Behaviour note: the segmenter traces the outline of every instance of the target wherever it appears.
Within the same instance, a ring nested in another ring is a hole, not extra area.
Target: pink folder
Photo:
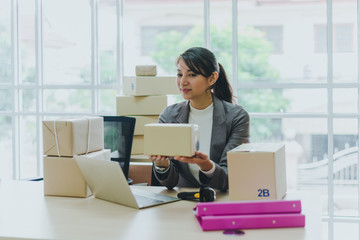
[[[284,213],[301,213],[301,200],[262,200],[260,201],[243,201],[221,202],[202,202],[198,203],[194,209],[194,214],[199,217],[204,216],[227,215],[257,214]]]
[[[199,223],[203,231],[216,230],[239,229],[244,229],[267,228],[274,228],[297,227],[305,227],[305,215],[298,213],[285,213],[283,214],[266,214],[244,215],[234,215],[212,216],[196,216]]]

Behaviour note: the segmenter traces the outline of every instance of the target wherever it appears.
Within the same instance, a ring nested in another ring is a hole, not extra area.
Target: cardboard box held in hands
[[[177,156],[194,156],[195,152],[199,150],[199,134],[198,125],[194,124],[187,124],[165,123],[154,123],[150,124],[146,124],[144,127],[144,154],[149,155]]]

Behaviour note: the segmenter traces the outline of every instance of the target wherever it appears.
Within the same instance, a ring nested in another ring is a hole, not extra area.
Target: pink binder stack
[[[216,230],[239,229],[272,228],[297,227],[305,227],[305,216],[301,212],[301,200],[272,200],[270,201],[245,201],[223,202],[201,202],[197,204],[193,211],[203,231]]]

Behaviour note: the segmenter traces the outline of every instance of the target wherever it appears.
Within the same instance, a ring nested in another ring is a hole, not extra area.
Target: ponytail
[[[233,92],[232,88],[229,83],[227,77],[226,73],[223,67],[219,62],[219,76],[216,82],[213,86],[213,91],[214,95],[220,99],[230,103],[234,102],[233,101]]]

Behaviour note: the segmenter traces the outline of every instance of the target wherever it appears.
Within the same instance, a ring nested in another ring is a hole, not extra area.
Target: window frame
[[[20,120],[22,116],[34,116],[36,119],[37,147],[37,174],[42,176],[42,139],[41,135],[42,121],[45,117],[60,117],[67,116],[69,113],[52,113],[43,111],[43,94],[44,90],[60,87],[56,85],[45,85],[42,78],[43,70],[43,34],[42,36],[43,11],[42,7],[43,1],[39,0],[35,0],[36,7],[35,12],[36,82],[34,86],[27,86],[23,84],[19,84],[19,31],[18,16],[19,1],[11,1],[11,23],[12,79],[11,84],[0,84],[0,89],[11,90],[12,109],[8,111],[1,111],[0,116],[10,117],[12,120],[12,145],[13,179],[20,179],[21,160],[20,149]],[[346,83],[342,84],[333,82],[333,34],[334,30],[332,20],[332,0],[327,1],[327,23],[326,27],[327,31],[326,38],[329,46],[324,53],[327,55],[328,67],[327,82],[322,84],[297,84],[275,83],[271,84],[251,83],[241,83],[238,78],[236,68],[234,67],[232,85],[235,91],[242,88],[255,89],[278,88],[298,88],[323,87],[327,89],[328,95],[328,112],[323,114],[300,114],[278,113],[250,113],[250,118],[319,118],[323,118],[327,120],[328,126],[328,153],[329,159],[328,176],[328,216],[324,216],[323,219],[328,225],[328,233],[329,239],[334,239],[334,223],[357,223],[360,219],[360,209],[357,217],[340,217],[334,216],[334,181],[332,173],[334,168],[333,164],[334,120],[340,118],[352,118],[357,119],[360,128],[360,104],[358,104],[358,113],[354,114],[338,113],[333,113],[333,89],[338,87],[345,88],[357,88],[360,96],[360,79],[359,75],[356,83]],[[97,13],[99,5],[97,0],[91,0],[92,20],[91,24],[92,28],[92,79],[91,84],[87,86],[92,92],[91,112],[86,113],[80,112],[72,113],[75,115],[94,115],[99,114],[99,97],[101,89],[112,89],[112,86],[99,84],[98,67],[99,63],[98,56],[97,33],[98,25]],[[123,4],[124,0],[116,0],[117,24],[117,79],[116,86],[118,93],[121,93],[123,74]],[[20,92],[25,89],[34,89],[36,92],[36,112],[31,112],[21,111],[19,98]],[[233,66],[236,66],[239,60],[237,54],[237,30],[238,22],[237,8],[238,0],[232,0],[233,42],[232,46],[233,54]],[[210,43],[210,0],[204,0],[204,37],[205,47],[211,48]],[[359,38],[355,40],[353,32],[353,44],[352,48],[354,52],[356,45],[358,59],[360,59],[360,52],[359,50],[360,42]],[[68,88],[75,89],[83,89],[84,85],[72,85]],[[355,27],[359,30],[359,25]],[[318,53],[314,48],[314,52]],[[358,19],[360,19],[358,12]]]

